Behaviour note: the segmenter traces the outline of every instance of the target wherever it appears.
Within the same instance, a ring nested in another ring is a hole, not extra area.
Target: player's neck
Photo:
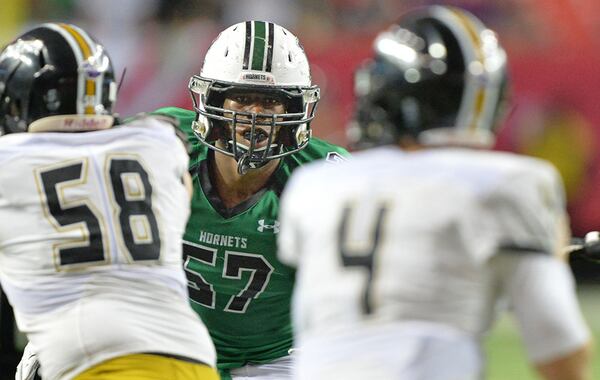
[[[231,157],[223,154],[215,153],[213,159],[210,163],[210,169],[212,172],[213,185],[226,208],[231,208],[248,199],[266,186],[271,176],[277,168],[280,160],[279,159],[271,161],[261,168],[249,170],[246,174],[240,175],[237,171],[237,162]]]

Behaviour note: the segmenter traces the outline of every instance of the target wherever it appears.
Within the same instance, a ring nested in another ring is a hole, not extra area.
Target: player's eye
[[[238,95],[234,97],[234,99],[237,103],[246,105],[247,104],[250,102],[250,98],[248,96],[244,95]]]
[[[265,97],[263,101],[264,104],[270,106],[274,106],[281,105],[281,103],[277,98],[271,97]]]

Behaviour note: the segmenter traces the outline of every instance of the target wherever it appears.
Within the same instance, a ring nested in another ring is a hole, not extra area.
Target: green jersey
[[[277,260],[276,236],[279,231],[278,212],[281,192],[293,170],[303,164],[323,158],[334,161],[348,154],[344,149],[315,138],[311,139],[306,148],[282,159],[268,186],[243,203],[231,209],[225,208],[211,185],[207,160],[214,153],[198,141],[191,129],[191,124],[195,117],[195,112],[176,108],[164,108],[155,112],[176,117],[180,122],[180,129],[186,133],[191,145],[190,171],[193,179],[194,191],[191,214],[184,237],[184,258],[191,304],[209,330],[217,350],[219,370],[241,367],[247,363],[266,363],[286,355],[292,344],[292,331],[290,315],[290,303],[294,281],[294,271]]]

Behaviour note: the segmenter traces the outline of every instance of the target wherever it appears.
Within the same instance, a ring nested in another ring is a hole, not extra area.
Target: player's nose
[[[262,102],[258,100],[254,100],[256,101],[253,101],[247,105],[246,110],[251,112],[258,113],[265,113],[266,108]]]

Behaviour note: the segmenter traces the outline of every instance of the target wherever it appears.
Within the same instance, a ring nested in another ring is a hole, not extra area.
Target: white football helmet
[[[210,148],[235,158],[238,163],[238,170],[242,175],[249,169],[261,167],[270,160],[294,153],[305,147],[311,136],[310,123],[313,118],[320,95],[320,88],[311,83],[310,68],[306,55],[296,36],[284,28],[271,22],[257,21],[247,21],[230,26],[220,34],[208,49],[200,75],[195,75],[190,79],[189,88],[197,115],[192,127],[199,140]],[[284,114],[268,114],[249,112],[236,112],[222,108],[225,98],[231,93],[259,93],[274,97],[285,106]],[[236,140],[235,128],[241,124],[248,126],[250,147]],[[267,145],[261,148],[255,147],[255,140],[261,125],[269,125]],[[214,145],[217,140],[223,140],[225,148]]]

